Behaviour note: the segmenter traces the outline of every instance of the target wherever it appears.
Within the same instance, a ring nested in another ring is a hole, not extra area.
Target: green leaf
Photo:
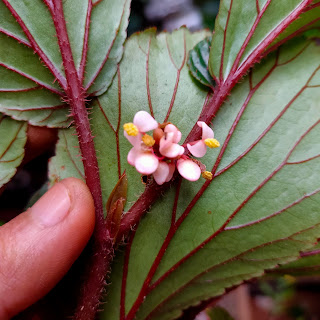
[[[233,90],[232,95],[218,113],[213,122],[217,139],[221,141],[223,153],[220,161],[215,152],[208,152],[203,161],[209,168],[219,162],[215,178],[172,236],[151,283],[159,280],[156,287],[148,293],[136,315],[137,319],[145,319],[149,314],[154,319],[173,319],[179,315],[180,310],[198,302],[223,293],[224,289],[240,283],[244,280],[261,275],[265,269],[296,259],[300,251],[312,247],[320,232],[319,160],[320,146],[318,142],[320,110],[317,103],[320,93],[320,88],[307,86],[319,85],[319,48],[315,44],[296,41],[297,45],[289,44],[260,65],[255,71]],[[172,188],[163,200],[158,201],[140,223],[129,252],[129,266],[126,281],[125,309],[127,314],[139,294],[146,295],[141,288],[170,230],[174,199],[178,196],[177,217],[181,217],[189,204],[203,185],[202,181],[195,183],[183,181],[179,192]],[[122,278],[118,272],[111,280],[112,284],[109,296],[109,305],[119,304]],[[105,318],[118,319],[118,315],[107,305]],[[232,133],[230,141],[226,140],[228,133]]]
[[[130,12],[131,0],[119,0],[115,1],[99,1],[94,8],[91,23],[89,41],[88,61],[86,67],[86,71],[84,85],[88,90],[89,93],[95,93],[95,95],[100,95],[105,92],[110,85],[116,72],[117,66],[123,54],[123,44],[127,35],[126,31]]]
[[[223,293],[225,289],[262,274],[266,270],[297,259],[300,251],[307,250],[313,246],[320,233],[320,197],[319,172],[320,166],[319,121],[320,111],[318,103],[320,97],[319,48],[312,40],[295,39],[271,55],[234,88],[231,95],[219,111],[213,121],[215,136],[221,143],[221,148],[208,151],[206,156],[200,160],[210,169],[215,167],[214,178],[210,184],[200,180],[196,182],[182,181],[181,185],[170,189],[163,198],[159,199],[140,223],[124,253],[118,252],[113,268],[105,310],[101,315],[101,319],[120,319],[120,310],[124,310],[129,320],[134,316],[138,319],[173,319],[179,316],[183,309]],[[126,44],[124,56],[110,90],[93,103],[92,125],[99,162],[104,202],[125,169],[128,177],[128,205],[133,204],[144,189],[140,175],[125,160],[131,146],[122,134],[122,124],[131,122],[135,113],[140,110],[148,110],[160,122],[165,121],[170,110],[168,120],[177,125],[182,132],[184,140],[196,121],[206,100],[207,92],[195,85],[185,64],[186,52],[207,35],[202,33],[190,34],[184,28],[169,35],[165,33],[156,36],[154,29],[132,36]],[[76,144],[71,130],[65,130],[67,147],[60,137],[60,149],[53,161],[54,165],[53,178],[58,179],[75,174]],[[136,312],[129,313],[137,298]],[[142,287],[147,278],[147,287]]]
[[[189,52],[188,65],[190,71],[193,76],[200,82],[204,85],[213,88],[215,83],[212,77],[209,72],[208,68],[208,64],[210,49],[210,45],[213,37],[208,37],[201,41]]]
[[[59,130],[58,142],[56,145],[56,155],[50,159],[49,166],[49,178],[52,184],[56,183],[56,182],[68,177],[75,177],[84,181],[85,181],[83,164],[81,160],[77,137],[74,128],[66,129]]]
[[[21,163],[24,157],[24,149],[26,142],[27,138],[26,134],[27,124],[23,122],[19,122],[11,119],[5,116],[0,114],[0,137],[1,135],[0,144],[0,187],[9,181],[13,177],[16,172],[17,168]]]
[[[246,65],[247,61],[251,61],[250,65],[258,59],[277,36],[302,13],[303,9],[308,6],[311,0],[294,0],[290,1],[284,0],[221,0],[219,12],[215,25],[215,32],[213,36],[209,62],[209,69],[212,76],[222,82],[227,79],[230,73],[233,74]],[[299,22],[299,25],[295,25],[290,28],[293,29],[301,27],[303,22],[308,23],[308,18]],[[248,70],[245,67],[244,73]]]
[[[57,37],[56,26],[52,18],[56,15],[54,6],[51,1],[35,0],[24,0],[20,1],[6,0],[0,0],[0,111],[19,120],[27,120],[34,125],[54,127],[66,127],[70,122],[68,115],[69,111],[66,101],[66,91],[68,87]],[[83,85],[87,95],[98,95],[106,91],[111,82],[122,55],[130,7],[130,0],[109,1],[105,0],[93,2],[86,0],[77,1],[72,0],[63,2],[63,11],[74,62],[78,75],[79,80]],[[105,19],[107,13],[110,18]]]
[[[45,125],[49,127],[66,127],[71,121],[68,115],[69,111],[66,104],[62,103],[60,97],[49,91],[38,88],[33,88],[35,89],[18,92],[13,91],[11,92],[0,92],[0,110],[15,119],[29,121],[30,124],[41,126]]]
[[[298,276],[312,276],[320,274],[320,245],[319,243],[311,249],[301,253],[301,258],[298,260],[282,266],[278,268],[271,273],[276,275],[280,274]]]
[[[214,308],[208,311],[207,313],[211,320],[233,320],[233,319],[227,311],[221,307],[214,307]]]
[[[267,51],[273,50],[277,46],[282,43],[283,43],[292,37],[297,35],[297,34],[305,31],[311,29],[320,27],[320,1],[318,0],[312,2],[312,3],[299,18],[289,25],[287,29],[279,35],[269,47]]]

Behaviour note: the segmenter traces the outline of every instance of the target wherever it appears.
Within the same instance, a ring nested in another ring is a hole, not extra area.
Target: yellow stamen
[[[129,136],[137,136],[139,131],[137,127],[132,123],[125,123],[123,126],[124,129]]]
[[[220,142],[219,144],[218,140],[211,138],[207,138],[209,139],[205,139],[204,142],[208,147],[212,148],[216,148],[220,146]]]
[[[202,177],[207,180],[212,180],[213,176],[211,172],[209,171],[206,171],[202,172]]]
[[[155,141],[152,136],[151,136],[147,134],[145,134],[142,138],[143,143],[147,146],[150,147],[152,147],[155,143]]]

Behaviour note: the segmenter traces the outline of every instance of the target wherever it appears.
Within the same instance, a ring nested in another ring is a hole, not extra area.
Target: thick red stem
[[[75,122],[85,172],[86,182],[92,194],[95,203],[96,221],[93,239],[93,248],[94,252],[88,265],[88,270],[74,319],[81,320],[79,319],[87,320],[94,319],[99,304],[99,300],[104,287],[104,278],[108,271],[113,254],[113,244],[105,225],[103,210],[102,197],[99,170],[88,114],[85,104],[85,93],[75,67],[63,12],[62,0],[53,0],[53,17],[57,33],[58,40],[64,66],[67,82],[67,94]]]

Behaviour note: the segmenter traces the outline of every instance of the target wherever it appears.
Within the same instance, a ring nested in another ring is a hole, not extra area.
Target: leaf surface
[[[262,274],[266,270],[297,259],[300,251],[313,247],[320,232],[320,199],[319,170],[320,162],[319,125],[320,111],[318,103],[320,97],[319,48],[312,40],[295,39],[272,54],[233,89],[231,95],[216,115],[212,125],[222,148],[208,151],[206,156],[201,160],[215,176],[211,183],[200,180],[196,182],[183,181],[169,191],[155,203],[134,232],[124,253],[118,253],[111,277],[111,284],[105,311],[101,315],[101,319],[139,319],[173,319],[181,315],[181,310],[223,293],[225,289]],[[185,139],[207,101],[208,93],[201,87],[195,86],[186,66],[186,52],[207,35],[200,33],[190,35],[186,30],[182,29],[170,35],[163,33],[156,37],[154,29],[135,35],[126,43],[125,54],[113,83],[107,93],[94,101],[92,123],[95,136],[95,144],[99,160],[102,188],[105,202],[122,172],[126,170],[128,178],[128,206],[136,200],[144,189],[140,175],[125,160],[131,146],[122,134],[122,124],[131,122],[135,113],[140,110],[150,111],[159,122],[169,120],[180,128]],[[66,145],[60,137],[61,149],[52,161],[55,165],[54,178],[58,179],[75,174],[76,140]],[[71,130],[66,130],[67,141],[72,141]],[[71,170],[59,170],[70,165]]]
[[[221,82],[225,81],[228,77],[230,73],[233,74],[238,70],[241,74],[241,69],[244,68],[244,74],[247,70],[246,64],[250,61],[249,66],[256,62],[272,42],[275,41],[275,37],[283,32],[285,28],[295,20],[311,2],[310,0],[294,0],[290,1],[282,0],[221,0],[219,12],[215,25],[215,31],[212,41],[212,49],[210,53],[209,68],[212,76]],[[304,23],[309,23],[309,16],[290,28],[292,33],[296,29],[302,27]]]
[[[305,10],[298,19],[291,23],[273,42],[266,51],[271,51],[278,45],[283,43],[292,37],[300,33],[310,29],[317,28],[320,26],[320,1],[316,0],[311,3]]]
[[[68,115],[69,111],[66,101],[66,93],[68,87],[57,37],[57,31],[60,26],[56,19],[55,1],[47,0],[24,0],[20,1],[8,0],[0,0],[0,111],[19,120],[26,120],[35,125],[54,127],[66,127],[70,122]],[[123,49],[122,45],[126,37],[126,30],[130,7],[130,0],[123,0],[115,1],[105,0],[93,2],[89,0],[77,0],[63,1],[63,13],[67,28],[68,40],[71,47],[73,60],[80,82],[88,95],[102,94],[109,86],[116,71],[116,67],[121,58]],[[104,19],[107,13],[110,18]]]
[[[52,184],[56,182],[68,177],[75,177],[84,181],[85,181],[83,164],[81,160],[77,137],[74,128],[64,129],[59,130],[58,142],[56,145],[56,155],[50,159],[49,164],[49,178]]]
[[[26,134],[27,124],[23,122],[19,122],[11,119],[1,114],[0,115],[0,137],[1,135],[0,144],[0,187],[7,183],[16,172],[17,167],[21,164],[24,156],[24,149],[26,142],[27,138]]]
[[[287,274],[295,276],[318,276],[320,273],[320,245],[319,243],[311,249],[301,253],[301,258],[298,260],[285,265],[273,271],[271,274],[279,275],[280,274]]]

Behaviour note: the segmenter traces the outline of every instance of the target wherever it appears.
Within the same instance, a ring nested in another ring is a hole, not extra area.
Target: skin
[[[5,320],[11,318],[46,295],[64,276],[85,247],[93,232],[95,220],[93,199],[86,185],[80,180],[73,178],[68,178],[58,183],[53,187],[32,207],[4,225],[0,227],[0,319]],[[32,128],[26,153],[31,159],[39,154],[40,150],[51,141],[55,141],[55,133],[42,131],[40,135]],[[32,137],[36,133],[39,139]]]

